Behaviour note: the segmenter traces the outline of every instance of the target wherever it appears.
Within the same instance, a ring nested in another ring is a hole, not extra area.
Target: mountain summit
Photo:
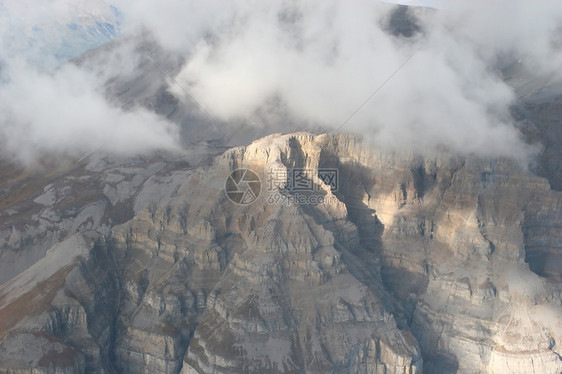
[[[424,372],[557,373],[562,369],[559,348],[562,313],[557,299],[562,279],[560,237],[562,198],[545,179],[537,177],[510,160],[465,158],[436,153],[422,156],[382,153],[348,135],[296,133],[270,136],[215,156],[184,158],[161,157],[119,161],[95,155],[80,162],[53,168],[41,176],[3,167],[2,252],[0,298],[0,363],[4,372],[31,370],[42,373],[119,372],[221,373],[248,372]],[[260,176],[261,192],[254,202],[238,204],[229,199],[224,186],[232,170],[250,169]],[[296,193],[283,184],[267,186],[267,177],[272,170],[279,174],[301,169],[320,200],[292,201]],[[336,190],[318,176],[322,170],[337,170],[339,181]],[[275,202],[270,196],[286,197]]]

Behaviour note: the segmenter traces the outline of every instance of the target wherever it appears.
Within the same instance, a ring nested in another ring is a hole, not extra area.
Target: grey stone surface
[[[121,160],[106,159],[101,164],[97,155],[36,182],[35,189],[20,200],[16,188],[6,197],[19,201],[10,206],[18,215],[2,215],[2,258],[10,258],[15,270],[0,285],[0,372],[79,373],[83,372],[218,373],[248,372],[429,373],[558,373],[562,368],[559,345],[562,319],[561,292],[562,198],[546,181],[511,161],[453,157],[447,153],[422,155],[379,153],[353,136],[299,134],[273,135],[215,157],[213,163],[192,166],[176,156]],[[300,167],[312,170],[311,179],[325,199],[323,204],[297,205],[268,202],[266,189],[252,205],[235,205],[225,196],[224,183],[231,170],[241,167],[251,168],[266,178],[267,170]],[[338,168],[340,188],[332,192],[316,175],[318,168]],[[120,183],[126,183],[116,199],[111,195]]]

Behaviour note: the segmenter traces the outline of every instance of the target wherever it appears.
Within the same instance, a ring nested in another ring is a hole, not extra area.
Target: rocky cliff
[[[292,372],[323,373],[561,373],[562,194],[550,188],[549,182],[510,160],[455,157],[445,152],[421,155],[379,152],[358,139],[347,135],[298,133],[270,136],[225,152],[202,150],[198,154],[119,160],[100,155],[65,165],[54,163],[35,173],[3,165],[1,226],[0,345],[0,373],[76,373],[201,373]],[[232,171],[241,168],[251,169],[261,177],[261,192],[253,204],[235,205],[225,193],[225,182]],[[294,204],[295,192],[282,184],[268,187],[269,171],[284,172],[296,169],[305,171],[304,179],[322,199]],[[338,188],[326,184],[318,171],[338,170]]]

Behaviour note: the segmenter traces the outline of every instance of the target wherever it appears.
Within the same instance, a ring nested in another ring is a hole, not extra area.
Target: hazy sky
[[[337,129],[405,60],[409,61],[346,125],[342,130],[367,134],[377,145],[393,149],[406,147],[422,150],[444,145],[458,152],[522,157],[532,151],[522,141],[507,111],[514,98],[513,90],[501,80],[500,67],[507,61],[519,61],[520,65],[536,75],[553,74],[561,65],[562,8],[558,1],[488,0],[449,0],[439,10],[417,7],[411,10],[421,30],[409,38],[391,35],[386,27],[395,5],[372,1],[298,0],[194,1],[117,0],[113,3],[100,1],[91,9],[92,2],[65,0],[36,0],[55,8],[29,7],[24,16],[17,16],[17,7],[12,6],[10,21],[0,24],[3,48],[0,93],[0,132],[4,152],[29,162],[43,152],[60,151],[77,154],[98,149],[127,153],[178,146],[177,127],[143,109],[122,110],[102,97],[103,82],[96,76],[74,67],[66,66],[53,72],[41,72],[36,62],[20,49],[15,53],[10,52],[20,35],[12,31],[36,18],[42,25],[82,12],[109,20],[110,3],[121,10],[126,34],[149,29],[165,48],[184,56],[186,62],[176,78],[215,116],[224,121],[250,121],[268,103],[279,102],[297,122]],[[169,91],[186,100],[185,93],[171,82]],[[292,128],[292,124],[286,124],[279,132]]]

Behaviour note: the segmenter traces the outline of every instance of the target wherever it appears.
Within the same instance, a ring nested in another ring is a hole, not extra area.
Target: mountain
[[[560,117],[562,85],[549,77],[533,80],[517,63],[506,68],[503,75],[519,96],[511,114],[529,142],[541,141],[544,150],[529,170],[513,160],[456,155],[444,150],[419,154],[383,151],[350,134],[299,132],[262,136],[270,130],[216,123],[197,112],[197,105],[181,102],[166,91],[167,77],[181,66],[181,60],[145,40],[134,47],[140,57],[135,71],[107,76],[106,95],[126,109],[142,104],[181,126],[185,152],[123,157],[96,152],[79,159],[46,156],[34,170],[2,159],[0,171],[0,373],[294,373],[561,373],[562,333],[562,193]],[[107,53],[130,44],[115,41],[73,60],[84,68],[104,70]],[[232,147],[233,138],[248,140],[248,145]],[[245,200],[236,200],[236,194],[252,190]]]
[[[2,248],[0,300],[1,330],[0,361],[4,372],[101,372],[399,372],[422,373],[482,372],[557,373],[562,367],[559,350],[561,314],[560,306],[562,201],[560,193],[551,189],[547,180],[527,172],[508,160],[487,160],[439,154],[421,156],[378,153],[357,139],[346,135],[300,133],[268,136],[249,145],[225,151],[205,150],[190,160],[163,155],[153,158],[116,161],[99,155],[68,165],[55,164],[40,175],[3,166]],[[230,171],[241,168],[255,170],[266,181],[267,170],[308,169],[310,180],[324,198],[323,204],[298,205],[268,202],[264,185],[256,202],[242,207],[231,202],[223,190]],[[318,170],[338,169],[340,184],[335,192],[318,178]]]
[[[2,23],[0,41],[4,49],[5,57],[23,56],[35,64],[45,64],[46,60],[53,59],[55,63],[63,63],[91,49],[98,47],[119,36],[123,17],[119,9],[108,1],[87,2],[82,0],[65,2],[37,1],[26,0],[18,2],[3,0],[0,3],[0,19]]]

